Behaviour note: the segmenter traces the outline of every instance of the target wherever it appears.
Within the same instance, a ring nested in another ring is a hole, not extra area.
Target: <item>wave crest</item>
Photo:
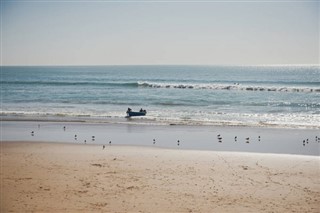
[[[237,84],[191,84],[185,83],[181,84],[177,83],[167,83],[145,82],[138,82],[138,86],[143,87],[161,88],[176,89],[202,89],[223,90],[236,90],[253,91],[257,91],[290,92],[320,92],[320,88],[296,87],[281,87],[269,86],[271,87],[265,86],[252,86]]]

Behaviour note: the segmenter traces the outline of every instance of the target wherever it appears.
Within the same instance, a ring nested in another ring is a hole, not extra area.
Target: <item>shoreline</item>
[[[297,156],[248,153],[230,153],[215,151],[182,150],[151,147],[112,145],[102,149],[102,145],[24,142],[1,142],[1,149],[1,195],[1,211],[72,212],[206,212],[214,211],[221,212],[268,212],[272,211],[287,212],[318,212],[320,208],[319,202],[320,198],[319,166],[320,158],[313,156]]]
[[[108,145],[110,141],[115,145],[135,145],[150,146],[174,149],[221,151],[242,152],[307,155],[319,156],[320,149],[320,136],[318,130],[308,129],[287,129],[252,127],[206,126],[172,125],[139,125],[125,124],[103,123],[69,122],[51,122],[7,121],[1,121],[2,141],[28,141],[65,142],[73,144],[93,144]]]
[[[26,122],[68,122],[94,124],[108,124],[139,125],[169,126],[175,126],[216,127],[237,127],[260,128],[278,129],[282,129],[315,130],[320,130],[320,126],[309,125],[311,126],[292,124],[284,124],[286,125],[268,123],[261,121],[257,123],[231,122],[232,121],[213,121],[203,122],[191,120],[187,121],[182,120],[178,121],[174,121],[156,120],[156,118],[148,117],[130,118],[126,118],[126,116],[114,117],[110,116],[94,117],[84,115],[82,116],[55,115],[36,115],[31,116],[27,115],[14,115],[7,114],[3,115],[0,115],[0,121]]]

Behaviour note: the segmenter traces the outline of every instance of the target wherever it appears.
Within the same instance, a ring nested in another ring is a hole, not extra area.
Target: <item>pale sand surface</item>
[[[1,212],[320,212],[320,158],[316,156],[235,153],[207,151],[182,150],[134,146],[108,146],[102,151],[102,145],[90,145],[51,143],[21,142],[1,142]]]

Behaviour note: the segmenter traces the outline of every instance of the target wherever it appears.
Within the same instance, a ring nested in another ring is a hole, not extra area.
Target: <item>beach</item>
[[[246,153],[171,149],[141,146],[105,145],[105,149],[100,145],[35,142],[9,142],[1,141],[1,212],[319,212],[320,204],[319,157],[313,156]]]
[[[319,76],[320,70],[318,65],[285,66],[155,65],[101,66],[1,66],[2,103],[0,115],[1,127],[1,212],[219,212],[320,212],[320,158],[320,129]],[[128,107],[135,111],[146,110],[146,116],[125,118]]]
[[[276,212],[303,212],[320,213],[320,78],[319,43],[319,1],[272,0],[226,1],[161,0],[45,1],[0,1],[1,26],[0,101],[0,213],[43,213],[113,212],[171,213]]]

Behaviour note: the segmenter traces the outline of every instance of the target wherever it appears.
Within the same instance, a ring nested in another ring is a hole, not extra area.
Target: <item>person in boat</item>
[[[146,115],[146,110],[145,110],[141,108],[140,111],[141,113],[145,113]]]
[[[131,108],[128,108],[127,113],[130,112],[131,112]]]

